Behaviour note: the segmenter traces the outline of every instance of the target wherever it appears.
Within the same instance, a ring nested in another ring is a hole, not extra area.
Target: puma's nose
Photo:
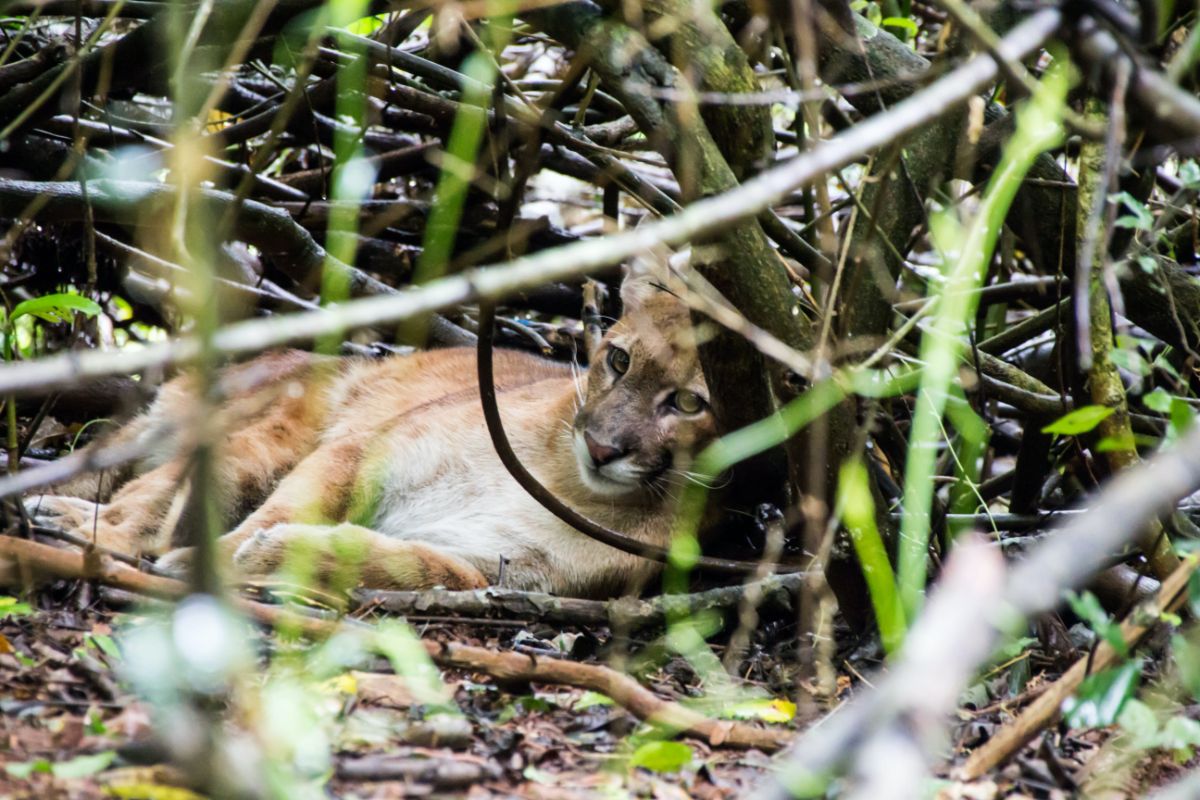
[[[614,461],[627,453],[627,450],[616,447],[601,444],[594,439],[589,433],[585,432],[584,437],[585,443],[589,454],[596,467],[600,467]]]

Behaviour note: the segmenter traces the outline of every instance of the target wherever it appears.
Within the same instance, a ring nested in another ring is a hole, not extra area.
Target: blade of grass
[[[903,641],[907,626],[891,563],[876,523],[875,505],[870,489],[868,472],[861,459],[855,458],[842,465],[840,472],[836,515],[842,519],[849,534],[865,578],[884,647],[889,655],[896,651]]]
[[[492,22],[488,29],[491,36],[488,44],[493,54],[475,52],[464,60],[461,70],[467,79],[462,84],[461,103],[447,140],[433,206],[430,212],[424,236],[422,251],[415,266],[413,283],[419,285],[444,275],[452,255],[468,192],[475,177],[477,160],[487,126],[487,117],[497,73],[495,56],[507,45],[510,34],[513,3],[509,0],[493,0],[489,5]],[[423,318],[403,325],[401,339],[419,345],[424,342],[427,325]]]
[[[977,290],[986,273],[1006,214],[1024,177],[1037,155],[1063,141],[1061,119],[1068,82],[1065,62],[1057,59],[1032,99],[1017,112],[1017,127],[985,192],[978,210],[964,230],[948,213],[937,216],[931,225],[939,250],[946,254],[946,272],[932,326],[922,337],[921,358],[924,368],[914,413],[906,465],[898,576],[906,619],[913,619],[922,605],[927,571],[927,550],[941,420],[956,373],[965,329],[979,301]]]
[[[348,298],[350,277],[344,265],[353,264],[356,256],[361,202],[370,194],[375,172],[363,157],[362,136],[366,129],[367,66],[366,50],[359,36],[338,36],[338,46],[351,56],[338,70],[337,83],[336,115],[339,120],[350,120],[354,124],[335,127],[333,145],[334,160],[330,184],[331,205],[326,236],[326,257],[321,276],[320,300],[322,305],[336,304]],[[364,17],[369,9],[366,0],[334,0],[326,5],[325,13],[330,15],[333,26],[339,31]],[[338,352],[342,335],[334,333],[318,341],[318,350],[329,353]]]

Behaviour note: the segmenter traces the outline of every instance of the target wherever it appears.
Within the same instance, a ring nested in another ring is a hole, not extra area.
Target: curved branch
[[[514,480],[538,503],[561,520],[588,537],[626,553],[635,555],[660,563],[669,563],[669,551],[608,528],[588,518],[566,505],[541,484],[521,463],[505,433],[497,404],[493,365],[493,350],[495,306],[486,302],[480,305],[479,331],[477,349],[477,365],[480,395],[485,419],[496,453]],[[756,573],[761,565],[757,562],[738,561],[701,556],[694,561],[697,567],[716,572],[743,575]],[[783,567],[778,571],[786,574],[800,569]]]
[[[442,310],[460,303],[498,298],[534,286],[577,278],[662,244],[679,245],[701,235],[710,235],[762,211],[797,189],[915,129],[964,102],[996,77],[997,67],[989,57],[979,57],[959,67],[883,115],[877,115],[729,191],[695,202],[676,215],[613,235],[582,241],[518,258],[503,265],[464,271],[413,289],[384,296],[366,298],[311,312],[242,322],[223,327],[213,338],[212,349],[222,355],[240,355],[347,330],[387,324]],[[122,374],[190,361],[200,352],[197,339],[187,337],[133,351],[72,352],[34,362],[21,362],[0,366],[0,393],[20,394],[43,391],[84,379]],[[1038,11],[1014,30],[1002,43],[1004,53],[1023,59],[1056,31],[1061,16],[1055,8]]]
[[[329,255],[306,229],[297,223],[286,210],[257,201],[243,200],[234,219],[232,235],[254,246],[273,259],[280,268],[300,284],[315,285],[324,269],[336,269],[346,276],[348,290],[353,296],[391,295],[396,290],[364,272]],[[178,198],[177,189],[170,185],[146,182],[101,180],[88,183],[90,206],[97,220],[134,226],[156,224],[155,210],[168,210]],[[84,220],[88,207],[78,181],[43,182],[10,180],[0,182],[0,215],[12,218],[24,216],[33,203],[39,220],[78,222]],[[200,189],[193,194],[194,201],[205,206],[214,219],[236,204],[235,194],[214,189]],[[432,338],[442,344],[473,345],[474,337],[443,319],[435,318]]]
[[[426,641],[420,642],[436,665],[480,672],[499,679],[579,687],[603,693],[641,719],[707,740],[712,745],[778,751],[792,739],[791,731],[763,729],[739,722],[715,720],[670,700],[664,700],[626,674],[607,667],[472,646]],[[178,580],[150,575],[95,552],[80,553],[0,534],[0,585],[19,584],[31,576],[100,580],[104,584],[155,597],[177,599],[186,595],[187,585]],[[258,623],[300,631],[307,636],[324,639],[347,627],[362,629],[352,621],[331,621],[240,598],[232,599],[235,609]]]

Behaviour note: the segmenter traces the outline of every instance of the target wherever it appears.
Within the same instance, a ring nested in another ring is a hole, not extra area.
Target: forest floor
[[[751,796],[772,779],[773,757],[761,752],[731,750],[684,738],[685,747],[646,745],[645,729],[635,717],[600,694],[566,687],[516,685],[457,671],[441,672],[459,713],[435,715],[417,700],[405,680],[380,659],[320,682],[301,701],[324,707],[325,760],[316,795],[352,798],[436,796],[562,798],[593,797],[718,798]],[[152,734],[160,710],[133,692],[123,636],[155,615],[154,608],[80,581],[61,581],[22,600],[0,599],[0,714],[0,798],[192,798],[185,773],[163,766],[163,746]],[[1110,730],[1049,731],[987,779],[966,784],[947,780],[933,787],[938,798],[1072,798],[1097,759],[1111,768],[1112,755],[1103,756]],[[549,625],[529,620],[412,619],[408,621],[423,638],[600,663],[611,660],[617,651],[609,631]],[[1068,661],[1025,648],[1015,659],[982,678],[962,707],[944,774],[1051,680]],[[741,688],[762,698],[781,697],[793,671],[785,650],[760,644],[753,649]],[[700,679],[684,658],[663,656],[635,671],[659,696],[684,701],[701,693]],[[1122,769],[1113,797],[1137,797],[1168,781],[1182,769],[1168,754],[1142,754]],[[865,684],[863,676],[878,667],[866,646],[839,655],[838,705]],[[758,722],[800,729],[807,725],[787,701],[775,700],[748,706]],[[261,666],[299,644],[282,641],[276,632],[258,629],[253,644]],[[657,646],[654,641],[634,641],[628,667]]]

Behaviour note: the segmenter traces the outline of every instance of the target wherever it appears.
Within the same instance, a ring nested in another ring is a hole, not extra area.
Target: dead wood
[[[957,771],[964,781],[977,779],[1004,762],[1060,717],[1063,702],[1069,698],[1087,676],[1112,666],[1123,658],[1108,641],[1101,641],[1095,649],[1075,662],[1070,669],[1043,692],[1012,721],[995,732],[986,744],[972,752],[965,764]],[[1134,609],[1121,624],[1121,637],[1132,650],[1159,624],[1163,613],[1175,613],[1187,599],[1187,586],[1200,564],[1200,559],[1192,555],[1184,559],[1166,579],[1152,600]]]
[[[798,188],[915,129],[963,103],[994,78],[998,70],[989,57],[969,61],[894,108],[891,114],[876,116],[814,147],[807,153],[763,173],[722,194],[692,203],[677,215],[618,234],[578,242],[488,268],[465,271],[406,292],[367,298],[280,319],[250,320],[225,326],[213,336],[213,351],[223,355],[238,355],[345,331],[391,323],[478,300],[499,298],[543,283],[577,278],[662,244],[677,245],[724,228],[760,212]],[[184,337],[138,350],[113,353],[94,351],[48,357],[37,362],[10,364],[0,371],[0,395],[39,392],[96,378],[135,373],[150,368],[190,362],[199,354],[197,339]],[[1023,58],[1054,32],[1060,19],[1053,9],[1043,9],[1026,20],[1000,45],[1008,57]]]
[[[798,739],[790,749],[790,761],[780,780],[764,797],[788,797],[787,785],[792,781],[810,780],[845,765],[862,740],[876,732],[885,737],[888,726],[905,725],[912,719],[942,718],[977,665],[989,656],[1000,634],[1018,621],[1055,608],[1065,588],[1077,588],[1097,572],[1106,555],[1134,540],[1147,520],[1170,509],[1182,498],[1200,487],[1200,428],[1194,428],[1174,447],[1115,477],[1087,511],[1075,516],[1004,575],[1002,592],[987,592],[979,584],[987,576],[988,564],[974,553],[960,574],[978,573],[979,581],[960,581],[936,596],[908,634],[908,645],[874,689]],[[1160,602],[1175,603],[1197,563],[1190,556],[1160,589]],[[906,749],[907,757],[928,763],[938,749],[938,734],[925,739],[887,740]],[[951,685],[943,679],[930,686],[929,675],[956,675],[961,682]],[[1009,745],[996,745],[992,753],[999,757],[1012,752]],[[1059,704],[1046,702],[1052,720]],[[952,559],[971,549],[960,547],[953,552]],[[1145,636],[1137,627],[1129,629],[1130,635]]]
[[[446,791],[462,790],[481,782],[498,777],[500,773],[499,768],[493,764],[460,758],[435,757],[431,758],[380,756],[366,756],[352,759],[339,759],[335,769],[337,777],[345,780],[376,781],[409,781],[431,787],[435,790]]]
[[[714,720],[671,701],[663,700],[628,676],[607,667],[509,652],[499,652],[480,647],[425,641],[423,645],[436,665],[478,672],[502,680],[572,686],[605,694],[639,718],[673,732],[696,736],[713,745],[774,751],[783,747],[791,738],[789,731],[762,729],[738,722]],[[79,553],[0,534],[0,585],[20,586],[32,581],[56,578],[96,580],[113,587],[157,598],[177,599],[188,594],[188,585],[175,579],[152,576],[94,552]],[[234,608],[257,622],[273,626],[287,624],[311,637],[328,638],[344,623],[296,614],[292,611],[234,597]]]
[[[646,599],[627,597],[606,601],[591,600],[497,588],[469,591],[393,592],[358,590],[352,594],[356,608],[362,610],[378,609],[397,615],[530,619],[563,624],[627,627],[632,630],[662,624],[668,619],[691,617],[706,610],[728,610],[736,607],[748,591],[761,593],[763,602],[783,608],[791,607],[791,598],[804,578],[803,572],[768,577],[743,585],[718,588],[687,595],[662,595]]]

